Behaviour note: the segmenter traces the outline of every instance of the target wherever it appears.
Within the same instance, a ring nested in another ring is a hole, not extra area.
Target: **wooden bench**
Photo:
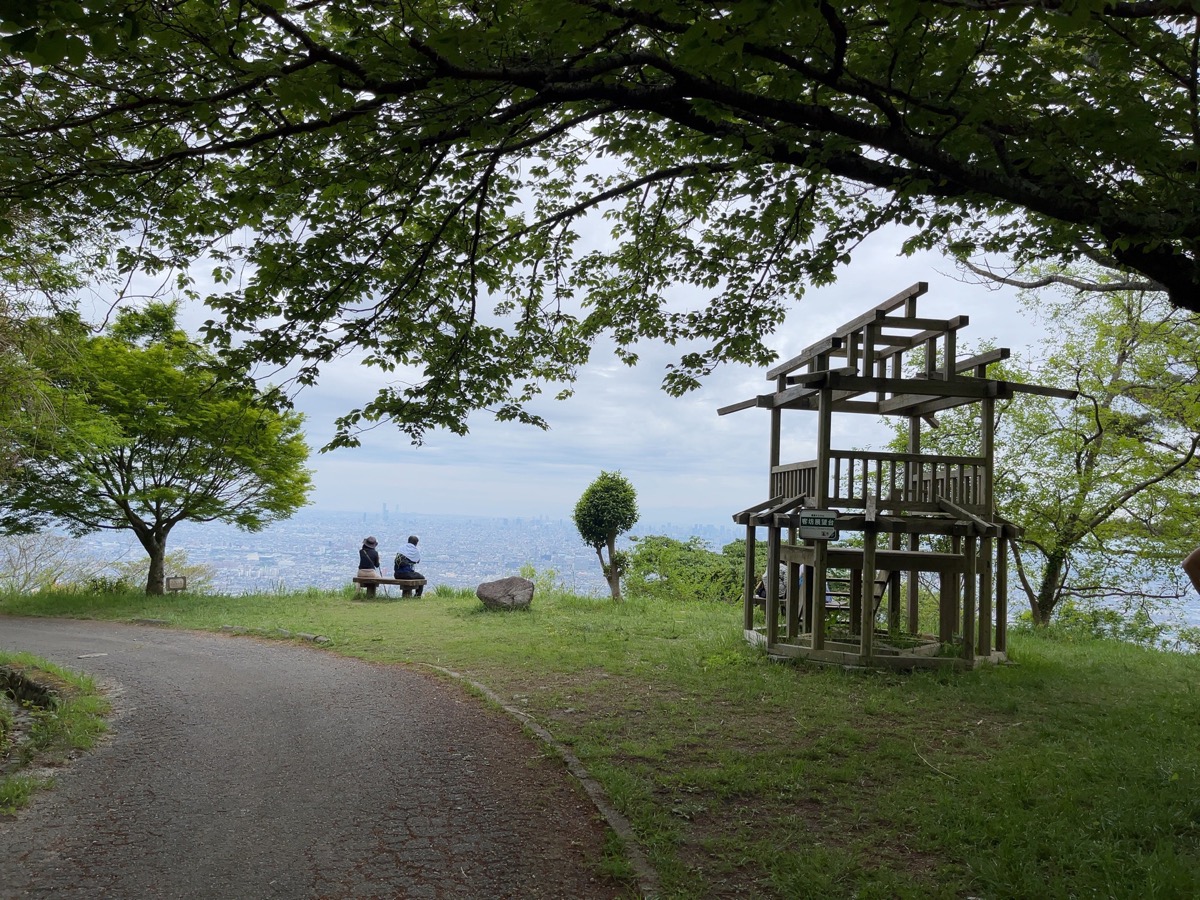
[[[354,576],[351,581],[357,586],[361,586],[366,592],[368,598],[375,598],[377,586],[382,585],[395,585],[401,587],[403,597],[411,597],[416,589],[426,586],[426,579],[400,579],[380,577],[365,577]]]

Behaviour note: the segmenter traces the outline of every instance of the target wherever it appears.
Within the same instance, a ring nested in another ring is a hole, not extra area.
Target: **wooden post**
[[[864,571],[857,569],[850,569],[849,595],[849,630],[852,635],[860,632],[862,626],[863,612],[863,591]]]
[[[890,571],[887,589],[888,596],[887,627],[890,634],[898,634],[901,627],[899,571]],[[889,539],[889,545],[892,550],[901,550],[901,537],[899,533],[893,532]]]
[[[822,388],[818,393],[819,398],[817,440],[816,506],[820,509],[827,508],[829,500],[830,456],[832,421],[832,389]],[[828,548],[826,541],[817,541],[815,545],[814,560],[815,575],[813,588],[815,593],[812,649],[823,649],[826,629],[826,607]]]
[[[969,662],[973,662],[975,655],[975,643],[974,639],[976,602],[978,543],[976,536],[972,534],[965,538],[966,575],[962,609],[962,622],[963,658]]]
[[[1006,605],[999,596],[999,580],[993,584],[993,543],[988,537],[984,541],[983,554],[984,566],[981,578],[980,615],[978,651],[981,656],[990,656],[992,648],[992,601],[995,596],[995,606],[996,650],[1004,641],[1003,631],[1004,627],[1003,620],[1006,616]],[[995,423],[995,399],[988,397],[981,402],[981,455],[984,459],[984,483],[978,493],[977,500],[985,511],[988,521],[995,521],[994,501]],[[995,542],[998,554],[1004,554],[1003,526],[1000,535]],[[986,374],[986,365],[978,374],[983,378]]]
[[[953,640],[956,599],[957,592],[955,588],[959,577],[957,573],[948,573],[944,572],[939,574],[939,641],[944,644]]]
[[[756,530],[752,516],[747,520],[745,546],[744,587],[744,631],[751,631],[754,627],[755,590],[758,576],[755,565],[756,553]]]
[[[813,588],[815,575],[815,569],[811,566],[803,566],[802,595],[802,627],[811,633],[814,620],[814,608],[813,604],[814,592]]]
[[[860,652],[864,664],[870,665],[873,655],[874,609],[874,593],[876,565],[876,548],[877,534],[875,530],[870,528],[864,532],[863,570],[860,584],[865,583],[867,587],[866,595],[862,598]]]
[[[778,641],[779,611],[779,599],[778,592],[779,586],[780,528],[772,521],[768,526],[768,547],[767,576],[765,580],[766,597],[765,602],[767,648],[771,649]]]
[[[986,537],[981,540],[981,548],[979,554],[980,569],[979,574],[979,591],[978,602],[979,612],[977,653],[982,657],[990,657],[992,650],[992,632],[993,564],[993,541],[991,537]]]
[[[954,599],[954,604],[951,611],[952,619],[951,630],[955,633],[961,633],[961,601],[963,576],[956,575],[952,580],[952,587]],[[961,556],[963,552],[963,540],[961,536],[955,535],[951,539],[952,552]]]
[[[811,629],[812,637],[811,647],[815,650],[823,649],[825,641],[826,619],[826,611],[825,606],[828,551],[827,541],[818,541],[814,547],[813,612]]]
[[[769,457],[769,480],[767,496],[772,497],[776,495],[773,477],[774,471],[781,463],[781,432],[782,410],[778,408],[772,408],[771,415]],[[785,390],[787,386],[786,376],[779,376],[776,381],[776,392]]]
[[[1008,566],[1008,538],[1006,533],[1002,532],[1002,536],[997,542],[996,597],[996,650],[1003,653],[1007,652],[1007,606],[1008,580],[1007,576]]]
[[[909,570],[907,581],[907,615],[908,633],[913,634],[919,633],[919,573],[915,570]],[[921,441],[921,422],[918,416],[909,417],[908,450],[910,454],[920,453]],[[914,476],[911,465],[905,462],[904,489],[907,493],[913,490],[912,480]],[[919,535],[913,533],[908,536],[908,551],[916,552],[919,548]]]
[[[786,635],[789,642],[794,641],[799,634],[800,626],[800,594],[801,588],[799,563],[792,561],[787,564],[786,593],[787,601],[786,624]],[[789,534],[790,540],[794,543],[794,538]]]

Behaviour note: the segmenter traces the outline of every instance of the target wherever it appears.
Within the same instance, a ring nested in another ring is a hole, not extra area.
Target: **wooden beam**
[[[1044,386],[1003,381],[997,383],[1004,386],[1008,390],[1014,393],[1024,393],[1070,400],[1075,399],[1078,395],[1078,391],[1067,389],[1061,389]]]
[[[768,380],[773,380],[782,375],[786,375],[823,353],[829,353],[841,349],[845,343],[840,337],[830,336],[806,348],[798,355],[768,370],[766,376]]]
[[[752,516],[763,510],[779,505],[785,498],[781,495],[774,497],[734,514],[732,519],[738,524],[748,524],[747,520]]]
[[[862,315],[838,328],[831,336],[806,348],[798,355],[769,370],[766,377],[770,380],[793,371],[821,353],[829,353],[841,350],[845,347],[845,338],[869,323],[888,319],[887,314],[928,291],[928,283],[919,282],[894,295]]]
[[[727,415],[731,413],[740,413],[744,409],[753,409],[761,405],[762,396],[758,397],[750,397],[750,400],[745,400],[735,403],[731,403],[726,407],[720,407],[715,413],[719,415]]]
[[[834,390],[856,393],[876,393],[881,391],[896,396],[911,394],[942,397],[963,397],[980,399],[994,395],[989,387],[992,382],[979,379],[960,379],[950,382],[944,380],[924,378],[918,379],[869,377],[842,375],[831,372],[828,384]]]
[[[760,401],[763,399],[760,395],[756,397],[718,408],[717,412],[718,416],[722,416],[745,409],[751,408],[755,408],[761,405]]]
[[[937,500],[937,505],[944,511],[973,523],[981,534],[997,534],[1001,526],[987,521],[957,505],[944,497]]]
[[[924,419],[939,411],[978,402],[986,398],[960,395],[931,398],[927,396],[898,395],[879,404],[879,415],[902,415]],[[972,382],[986,384],[976,379],[965,379],[952,382],[937,382],[944,385],[949,384],[959,385]]]
[[[818,385],[826,379],[830,373],[848,374],[854,374],[857,370],[851,366],[846,366],[833,369],[810,372],[799,375],[787,376],[786,381],[788,386],[797,385],[807,385],[814,386]]]

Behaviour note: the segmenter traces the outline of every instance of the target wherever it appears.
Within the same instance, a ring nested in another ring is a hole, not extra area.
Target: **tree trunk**
[[[146,595],[163,595],[165,591],[165,544],[157,543],[154,549],[148,550],[149,556],[149,567],[146,588]]]
[[[1049,624],[1055,607],[1057,603],[1059,587],[1061,582],[1064,563],[1064,557],[1056,552],[1047,557],[1046,565],[1036,596],[1031,604],[1031,609],[1034,625],[1038,627],[1044,627]]]
[[[615,563],[615,538],[609,538],[608,545],[609,560],[606,564],[602,550],[602,546],[598,545],[596,551],[601,563],[604,574],[614,601],[620,602],[622,598],[620,590],[620,576]]]
[[[149,566],[147,575],[146,590],[146,595],[163,595],[165,591],[165,560],[167,541],[170,525],[163,528],[145,526],[141,528],[134,527],[134,532],[149,558]]]

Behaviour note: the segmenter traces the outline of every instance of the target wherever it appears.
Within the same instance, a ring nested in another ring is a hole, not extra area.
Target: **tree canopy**
[[[1200,311],[1200,93],[1197,72],[1200,32],[1194,3],[1181,0],[952,0],[869,3],[678,0],[403,0],[236,0],[50,0],[0,4],[3,32],[0,204],[52,222],[63,251],[94,237],[97,223],[129,238],[112,263],[158,271],[202,263],[227,290],[213,298],[212,339],[235,355],[281,363],[301,358],[300,382],[312,382],[326,362],[353,348],[397,380],[343,419],[333,444],[352,444],[363,421],[393,419],[417,441],[429,426],[463,431],[473,409],[544,425],[526,403],[549,383],[569,384],[598,335],[609,335],[629,362],[640,339],[688,343],[664,387],[682,393],[723,359],[766,363],[764,341],[807,285],[828,283],[865,236],[888,223],[907,229],[909,248],[942,247],[962,256],[998,252],[1019,261],[1087,256],[1138,274],[1165,291],[1174,305]]]
[[[228,377],[229,373],[176,327],[174,306],[154,303],[145,309],[121,311],[106,334],[91,335],[74,314],[61,314],[48,323],[72,352],[40,352],[31,361],[45,378],[44,396],[54,415],[14,422],[25,455],[8,479],[0,483],[0,528],[7,532],[33,530],[51,522],[63,523],[76,535],[104,529],[132,531],[148,554],[147,593],[162,593],[167,538],[179,521],[224,521],[253,532],[289,515],[305,503],[311,482],[300,414],[277,411],[252,384]]]

